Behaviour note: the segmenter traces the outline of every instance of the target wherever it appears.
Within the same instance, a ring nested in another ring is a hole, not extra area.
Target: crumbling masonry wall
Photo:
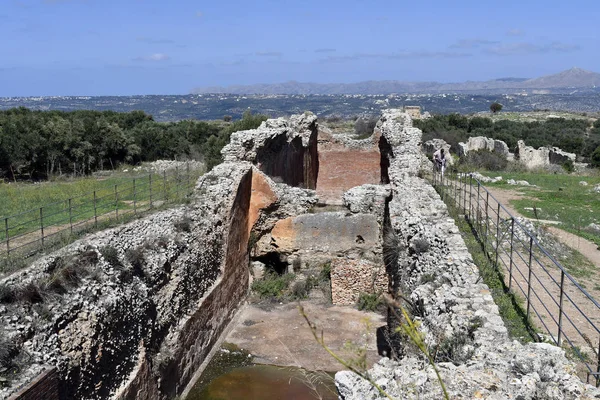
[[[56,395],[61,399],[87,398],[148,399],[170,399],[181,394],[201,365],[247,294],[249,279],[248,243],[252,227],[267,230],[280,218],[304,212],[317,201],[313,191],[276,184],[259,170],[259,167],[291,184],[310,187],[315,185],[318,166],[316,151],[316,118],[310,113],[285,119],[269,120],[258,129],[233,135],[231,144],[223,150],[225,161],[200,179],[188,206],[159,212],[119,227],[91,235],[39,260],[29,268],[2,280],[1,319],[7,322],[3,334],[23,353],[31,356],[31,365],[13,381],[11,387],[0,389],[0,397],[5,398],[20,389],[46,369],[55,367],[57,379],[44,380],[59,386]],[[19,394],[18,399],[35,394],[36,385],[30,385],[32,389]]]
[[[4,398],[39,373],[44,366],[56,366],[58,378],[58,394],[61,399],[88,398],[167,399],[180,394],[244,298],[248,289],[247,255],[249,202],[251,189],[252,172],[250,164],[220,165],[200,180],[191,205],[157,213],[114,229],[93,234],[38,261],[30,267],[2,280],[4,287],[18,292],[25,287],[39,292],[39,297],[11,302],[0,307],[1,318],[9,321],[3,332],[24,352],[31,356],[32,365],[13,382],[13,386],[1,390],[0,397]]]
[[[317,119],[314,114],[307,112],[300,115],[293,115],[288,119],[280,118],[267,120],[258,128],[254,130],[236,132],[232,134],[230,142],[222,151],[224,162],[234,162],[247,161],[254,164],[267,175],[278,179],[291,186],[315,189],[319,170],[319,163],[317,151],[317,140],[318,130]]]
[[[397,261],[388,266],[393,294],[403,294],[422,309],[415,317],[428,345],[433,348],[460,338],[468,338],[464,346],[456,346],[452,362],[438,362],[437,364],[451,399],[487,398],[492,399],[516,398],[523,399],[591,399],[600,397],[600,390],[582,382],[575,374],[575,365],[566,359],[562,349],[545,343],[522,344],[509,338],[504,324],[487,286],[483,283],[455,223],[449,216],[445,205],[430,184],[417,176],[422,159],[420,152],[421,131],[412,127],[411,118],[397,110],[387,110],[378,123],[382,133],[391,148],[389,174],[392,198],[388,205],[389,234],[395,236]],[[412,351],[410,344],[403,340],[395,348],[398,361],[384,358],[369,371],[370,376],[394,398],[441,399],[443,395],[433,369],[420,353]],[[336,374],[336,384],[342,399],[376,399],[381,397],[376,389],[353,373],[345,371]],[[399,323],[391,318],[391,327]]]

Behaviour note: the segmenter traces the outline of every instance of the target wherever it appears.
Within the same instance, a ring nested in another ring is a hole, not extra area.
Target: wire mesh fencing
[[[540,244],[541,239],[535,231],[535,226],[526,218],[513,216],[480,181],[469,174],[445,174],[433,173],[433,183],[445,202],[449,203],[465,216],[476,234],[488,258],[502,274],[506,288],[522,300],[524,312],[529,320],[542,332],[541,339],[545,339],[561,347],[582,365],[588,383],[592,382],[600,387],[600,303],[586,290],[585,285],[575,279],[560,262]]]
[[[96,190],[51,203],[13,215],[0,217],[0,259],[9,260],[29,257],[46,249],[66,244],[84,233],[124,222],[142,213],[169,205],[183,202],[191,195],[196,181],[201,174],[200,170],[190,169],[189,164],[184,167],[158,172],[153,172],[125,179],[116,184],[102,186]]]

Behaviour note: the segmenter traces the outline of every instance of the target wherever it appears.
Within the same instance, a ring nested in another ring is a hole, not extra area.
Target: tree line
[[[495,122],[486,117],[469,117],[458,114],[450,114],[448,115],[436,115],[429,119],[413,121],[415,126],[423,131],[423,142],[435,138],[441,138],[451,145],[451,150],[455,152],[458,150],[458,143],[467,141],[469,137],[483,136],[504,141],[512,151],[516,150],[518,140],[523,140],[527,145],[537,148],[544,146],[556,146],[565,151],[577,154],[584,161],[591,161],[592,156],[596,150],[600,153],[600,120],[595,121],[593,125],[588,121],[583,119],[550,118],[545,121],[521,122],[506,120],[499,120]]]
[[[0,112],[0,177],[10,180],[25,179],[44,179],[54,175],[70,174],[75,175],[85,175],[102,169],[113,169],[124,163],[133,164],[161,159],[188,159],[203,160],[209,169],[221,162],[220,149],[229,142],[231,133],[236,131],[257,128],[268,116],[254,115],[248,110],[238,121],[203,121],[187,120],[170,123],[159,123],[153,120],[152,116],[140,111],[124,113],[109,111],[34,111],[21,107]]]

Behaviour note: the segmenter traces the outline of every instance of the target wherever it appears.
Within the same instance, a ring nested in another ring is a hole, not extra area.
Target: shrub
[[[436,276],[434,273],[425,273],[424,275],[423,273],[420,280],[421,284],[424,284],[432,282],[435,280]]]
[[[507,159],[503,156],[497,153],[486,150],[470,151],[465,158],[464,156],[463,164],[466,164],[471,167],[477,169],[485,169],[491,171],[500,171],[506,168],[508,163]]]
[[[327,262],[323,264],[320,272],[319,273],[319,280],[322,281],[331,281],[331,263],[332,262],[328,261]]]
[[[114,247],[110,246],[106,246],[100,249],[100,253],[104,259],[108,262],[111,267],[118,268],[122,266],[121,260],[120,262],[118,251]]]
[[[261,298],[280,298],[288,287],[295,277],[293,274],[287,274],[279,275],[273,272],[269,272],[264,275],[262,279],[254,281],[252,284],[252,291],[256,293]]]
[[[1,284],[0,287],[0,303],[12,303],[16,300],[16,296],[15,292],[13,288],[6,284]]]
[[[382,302],[380,293],[360,293],[358,299],[357,304],[357,308],[362,311],[377,311],[383,303]]]
[[[33,283],[28,284],[23,286],[17,289],[16,297],[20,301],[33,304],[42,302],[43,298],[37,285]]]
[[[387,226],[384,228],[383,239],[383,255],[384,261],[386,268],[395,268],[399,259],[401,253],[403,249],[401,245],[400,240],[391,226]]]
[[[192,221],[188,216],[184,216],[179,220],[174,223],[174,226],[177,231],[182,232],[189,232],[191,231]]]
[[[298,281],[293,284],[291,291],[291,298],[295,300],[299,300],[308,298],[308,296],[313,287],[314,283],[315,282],[311,279],[304,280]]]
[[[370,137],[373,133],[375,128],[378,121],[376,117],[372,117],[368,119],[360,118],[356,120],[354,128],[354,132],[358,139],[364,139]]]
[[[141,278],[146,276],[145,275],[143,268],[146,262],[145,256],[144,254],[144,250],[142,246],[134,248],[128,249],[125,254],[125,259],[131,264],[132,270],[133,275]]]
[[[600,146],[598,146],[593,152],[591,156],[590,162],[591,166],[596,168],[600,168]]]
[[[292,265],[293,271],[297,273],[298,272],[301,270],[302,263],[302,259],[299,257],[297,257],[293,260]]]
[[[562,167],[566,172],[570,173],[574,172],[575,168],[574,167],[574,162],[570,159],[569,159],[562,164]]]
[[[474,344],[474,334],[477,329],[483,325],[483,320],[479,317],[474,317],[469,323],[465,330],[454,333],[451,337],[444,339],[439,345],[435,353],[435,362],[451,362],[457,365],[464,363],[472,357],[475,351]]]

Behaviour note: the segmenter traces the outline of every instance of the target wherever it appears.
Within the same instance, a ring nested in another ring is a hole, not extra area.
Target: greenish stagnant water
[[[253,364],[251,355],[233,345],[225,344],[221,350],[212,359],[201,376],[196,382],[185,400],[311,400],[315,399],[332,400],[337,400],[337,393],[332,375],[324,372],[313,372],[298,368]]]

